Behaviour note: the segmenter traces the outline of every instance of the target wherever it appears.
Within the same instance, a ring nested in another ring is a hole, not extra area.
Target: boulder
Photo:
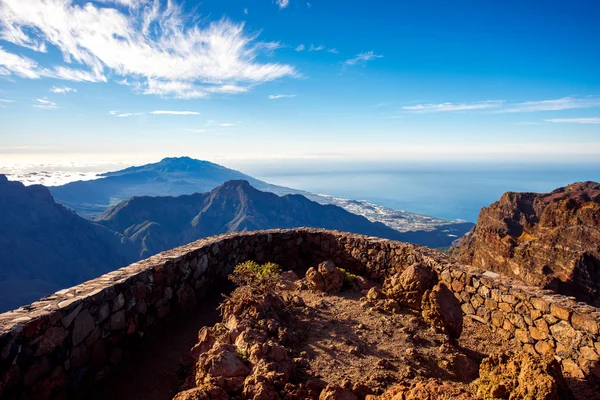
[[[317,269],[312,267],[307,270],[306,275],[306,279],[311,289],[319,291],[323,291],[329,293],[335,293],[341,291],[344,283],[345,274],[334,265],[336,264],[331,261],[325,261],[318,265]]]
[[[203,385],[200,387],[198,387],[178,393],[172,400],[229,400],[227,393],[220,388],[216,386],[210,385]]]
[[[411,384],[403,383],[392,386],[386,392],[379,396],[371,395],[366,396],[365,400],[432,400],[436,399],[457,400],[476,400],[477,398],[465,390],[450,382],[445,382],[433,379],[423,381],[418,381]]]
[[[324,291],[325,286],[322,274],[312,267],[307,270],[306,275],[306,279],[310,289],[317,291]]]
[[[349,389],[344,388],[338,385],[330,383],[321,393],[318,400],[359,400],[359,397],[355,394]]]
[[[330,261],[325,261],[318,265],[318,272],[320,272],[323,278],[325,289],[324,287],[324,291],[328,293],[335,293],[340,292],[344,284],[345,274],[337,268],[334,262]]]
[[[563,377],[560,366],[554,358],[542,358],[525,352],[513,353],[504,352],[491,355],[482,361],[479,378],[473,382],[473,386],[476,390],[479,397],[485,399],[553,400],[568,400],[574,398]]]
[[[429,290],[423,295],[421,305],[423,318],[436,329],[449,335],[455,339],[461,336],[463,324],[463,315],[460,303],[444,283],[439,283],[433,289]]]
[[[397,274],[387,279],[384,283],[384,291],[389,298],[393,298],[401,304],[416,309],[420,309],[422,296],[428,290],[432,288],[435,283],[436,277],[434,272],[429,268],[415,263],[404,270],[401,274]]]

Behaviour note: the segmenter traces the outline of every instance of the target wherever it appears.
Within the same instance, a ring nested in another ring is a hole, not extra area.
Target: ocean
[[[488,167],[460,169],[455,166],[419,169],[415,168],[376,170],[346,172],[342,171],[328,171],[304,173],[268,171],[256,172],[254,176],[267,182],[303,190],[351,199],[366,200],[386,207],[424,214],[452,220],[457,219],[476,222],[480,209],[498,200],[504,192],[513,191],[547,192],[574,182],[587,180],[600,181],[600,164],[596,165],[532,166],[497,168]]]

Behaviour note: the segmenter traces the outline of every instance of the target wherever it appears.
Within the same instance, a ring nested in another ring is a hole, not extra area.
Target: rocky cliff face
[[[573,183],[546,194],[506,192],[500,200],[481,210],[476,227],[460,241],[454,253],[464,262],[485,270],[490,270],[565,294],[596,304],[600,304],[600,184],[593,182]]]

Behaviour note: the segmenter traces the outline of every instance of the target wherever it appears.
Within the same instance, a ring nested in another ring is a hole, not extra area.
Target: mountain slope
[[[316,227],[341,230],[403,241],[406,235],[377,222],[372,222],[361,216],[353,214],[333,205],[322,205],[312,201],[301,195],[290,195],[278,196],[272,193],[259,191],[243,180],[236,180],[227,182],[208,193],[170,197],[136,197],[109,208],[96,219],[97,222],[126,236],[140,247],[142,257],[204,237],[234,231],[255,230],[275,228]]]
[[[406,232],[408,240],[415,243],[438,247],[448,246],[457,238],[462,236],[472,228],[472,223],[461,221],[448,221],[433,217],[378,206],[363,200],[348,200],[330,196],[320,195],[270,184],[216,164],[187,157],[165,158],[159,162],[103,174],[100,179],[74,182],[64,185],[50,188],[55,200],[73,209],[86,218],[94,218],[110,206],[135,196],[171,196],[207,192],[229,180],[246,180],[255,188],[280,195],[293,194],[300,194],[320,204],[334,204],[352,213],[361,215],[373,222],[380,222],[400,232]]]
[[[25,186],[18,182],[8,181],[4,175],[0,175],[0,252],[0,311],[12,308],[30,302],[59,289],[76,284],[132,262],[136,256],[134,249],[123,236],[77,215],[63,206],[55,203],[48,189],[42,185]]]
[[[236,179],[242,179],[247,180],[258,187],[265,187],[272,186],[244,174],[207,161],[196,160],[188,157],[166,158],[159,162],[108,173],[100,174],[100,179],[74,182],[59,186],[49,188],[56,201],[66,205],[86,217],[90,217],[103,211],[110,205],[135,196],[174,196],[209,191],[229,180]]]

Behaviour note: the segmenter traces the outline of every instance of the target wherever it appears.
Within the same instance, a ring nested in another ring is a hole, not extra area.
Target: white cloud
[[[248,13],[248,8],[244,8],[243,12],[245,12],[243,13],[247,15]]]
[[[303,44],[298,45],[295,49],[295,51],[299,52],[305,50],[305,45]]]
[[[140,6],[149,2],[149,0],[95,0],[101,3],[112,3],[116,4],[135,8]]]
[[[0,99],[0,103],[12,103],[16,102],[14,100],[4,99]]]
[[[276,4],[278,5],[280,9],[286,8],[289,4],[289,0],[276,0]]]
[[[339,54],[339,51],[337,49],[333,48],[331,49],[327,49],[326,51],[330,53],[337,54]]]
[[[326,49],[327,48],[323,45],[316,46],[313,44],[311,44],[309,50],[310,51],[321,51]]]
[[[273,95],[269,95],[268,98],[269,99],[271,100],[285,98],[292,98],[298,96],[294,94],[275,94]]]
[[[449,102],[437,104],[420,104],[413,106],[403,106],[402,109],[409,112],[420,113],[443,112],[470,111],[503,107],[504,101],[500,100],[491,100],[489,101],[471,103],[453,103]]]
[[[61,66],[50,69],[38,66],[37,62],[25,57],[20,56],[12,53],[7,52],[0,47],[0,75],[16,75],[22,78],[35,79],[39,79],[44,77],[82,82],[94,82],[107,81],[104,76],[95,74],[87,71],[79,70]],[[0,16],[2,13],[2,8],[0,8]]]
[[[406,106],[402,107],[404,111],[418,113],[441,112],[465,111],[489,110],[493,113],[509,113],[528,112],[551,111],[558,111],[571,109],[600,107],[600,96],[593,96],[579,97],[571,96],[557,99],[535,101],[517,102],[509,103],[503,100],[495,100],[467,103],[456,103],[448,102],[436,104],[420,104],[413,106]],[[545,120],[549,122],[568,122],[565,120],[555,119],[557,120]],[[534,124],[532,123],[520,123],[523,124]],[[576,122],[576,118],[571,122]],[[583,121],[587,120],[584,117]]]
[[[162,110],[156,110],[158,111],[154,111],[150,112],[150,114],[157,115],[197,115],[201,114],[199,112],[191,111],[182,111]]]
[[[70,92],[77,92],[77,90],[76,89],[65,86],[61,87],[53,86],[50,90],[51,92],[59,94],[66,94]]]
[[[39,98],[35,100],[39,103],[37,104],[31,105],[35,108],[42,109],[54,109],[58,107],[57,104],[51,101],[46,98]]]
[[[218,124],[218,126],[223,127],[231,127],[235,125],[236,124],[230,123],[222,123]]]
[[[383,55],[375,54],[374,51],[370,51],[366,52],[362,52],[356,55],[357,56],[351,59],[347,60],[346,60],[345,64],[348,65],[353,65],[364,62],[370,61],[379,58],[383,58],[384,56]]]
[[[600,118],[594,117],[590,118],[563,118],[551,119],[547,119],[544,121],[555,123],[567,123],[588,124],[600,124]]]
[[[196,133],[202,133],[209,132],[209,130],[205,129],[199,129],[185,128],[181,130]]]
[[[564,98],[536,101],[529,101],[515,104],[505,109],[498,111],[505,113],[527,112],[546,111],[557,111],[571,109],[600,107],[600,97],[596,96],[577,97],[569,96]]]
[[[36,61],[0,49],[0,74],[36,79],[44,77],[91,82],[107,81],[107,76],[132,79],[135,86],[144,93],[183,98],[205,97],[209,93],[220,93],[215,87],[231,86],[246,87],[286,77],[299,75],[292,66],[278,63],[262,63],[256,59],[263,50],[273,50],[275,42],[267,43],[259,42],[256,35],[246,35],[243,25],[224,19],[201,26],[191,23],[190,19],[183,15],[181,6],[173,0],[106,0],[101,7],[90,2],[81,5],[73,0],[1,0],[0,15],[0,38],[17,45],[40,50],[45,45],[55,46],[62,54],[65,63],[42,68]]]

